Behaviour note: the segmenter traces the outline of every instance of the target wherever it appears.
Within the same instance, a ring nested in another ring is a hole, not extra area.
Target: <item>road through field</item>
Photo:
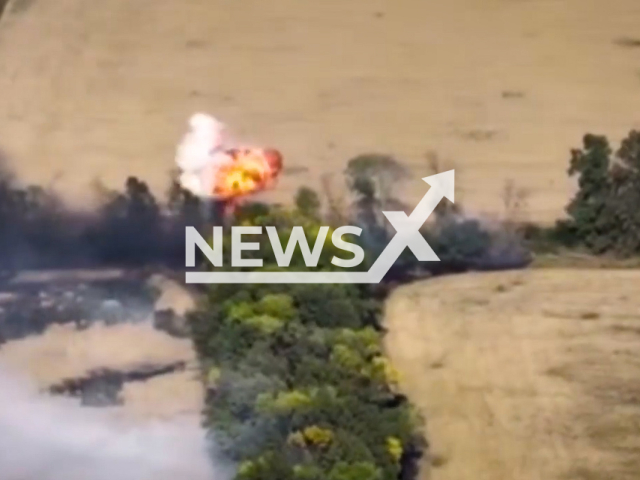
[[[640,469],[640,444],[638,433],[640,410],[640,303],[637,296],[640,272],[628,270],[559,270],[555,269],[452,276],[418,283],[396,290],[386,305],[387,350],[403,378],[402,387],[427,419],[427,434],[433,448],[431,476],[425,460],[422,478],[434,480],[637,480]]]
[[[142,175],[159,193],[165,188],[175,148],[190,113],[199,110],[211,111],[226,121],[242,140],[281,147],[292,170],[273,197],[286,200],[301,182],[318,187],[321,174],[341,171],[351,156],[368,151],[391,152],[412,168],[415,178],[402,190],[410,202],[422,195],[426,186],[418,179],[428,173],[423,154],[433,149],[458,168],[460,189],[457,195],[472,211],[501,212],[500,191],[507,178],[530,190],[529,209],[532,219],[549,220],[560,214],[572,187],[565,174],[570,148],[578,145],[585,131],[600,132],[617,139],[639,123],[640,92],[640,42],[633,38],[640,16],[638,0],[400,0],[326,0],[321,2],[240,0],[102,0],[10,0],[0,26],[0,144],[23,179],[57,186],[70,199],[84,205],[91,194],[90,182],[97,177],[110,186],[119,186],[128,174]]]

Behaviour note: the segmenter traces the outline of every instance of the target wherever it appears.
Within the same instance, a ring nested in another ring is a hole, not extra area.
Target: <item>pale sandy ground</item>
[[[150,324],[126,325],[114,326],[96,326],[83,331],[78,331],[71,327],[51,327],[42,335],[8,343],[0,351],[0,364],[12,371],[26,375],[43,389],[66,379],[81,377],[96,369],[105,368],[125,371],[144,364],[168,364],[181,361],[188,362],[187,370],[155,377],[143,382],[132,382],[125,384],[122,393],[123,405],[117,414],[142,418],[167,418],[179,415],[188,415],[197,420],[201,411],[204,393],[197,375],[196,361],[190,340],[179,340],[157,331]]]
[[[640,301],[637,296],[640,271],[574,270],[535,270],[522,272],[459,275],[411,285],[397,290],[387,304],[386,323],[390,330],[386,342],[391,357],[403,375],[403,387],[427,418],[427,429],[436,457],[430,478],[426,466],[421,477],[436,480],[636,480],[640,471]]]
[[[507,177],[531,190],[530,207],[532,219],[549,220],[560,214],[572,187],[565,174],[569,152],[587,131],[607,134],[616,139],[640,124],[640,48],[617,45],[615,40],[636,35],[640,11],[638,0],[267,0],[135,0],[11,0],[0,30],[0,145],[10,154],[14,166],[26,180],[56,184],[75,200],[86,198],[88,181],[98,176],[110,185],[120,185],[127,174],[141,175],[159,191],[164,188],[175,148],[190,113],[199,109],[216,113],[247,141],[278,146],[284,151],[289,167],[308,167],[308,172],[283,178],[277,197],[285,199],[302,182],[316,187],[321,173],[341,171],[350,156],[372,150],[394,153],[414,170],[416,177],[404,190],[406,199],[414,200],[424,192],[424,152],[433,148],[460,169],[459,196],[472,211],[500,211],[500,191]]]
[[[155,330],[151,324],[125,324],[112,326],[96,325],[80,332],[73,326],[61,326],[55,325],[48,328],[44,334],[10,342],[3,346],[0,352],[0,357],[9,364],[19,366],[26,366],[32,375],[40,382],[46,384],[56,383],[59,379],[80,377],[92,370],[103,368],[125,370],[130,367],[151,363],[167,363],[193,360],[191,341],[175,339],[164,333]]]

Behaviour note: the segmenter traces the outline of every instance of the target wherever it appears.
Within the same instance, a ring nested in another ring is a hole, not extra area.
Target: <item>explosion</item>
[[[244,148],[242,149],[230,149],[225,152],[229,160],[221,164],[214,176],[213,189],[213,195],[218,198],[229,198],[248,194],[269,188],[273,185],[282,168],[282,156],[276,149]]]
[[[180,182],[183,188],[200,197],[224,200],[230,200],[270,188],[274,185],[283,167],[282,155],[276,149],[251,147],[233,148],[225,145],[225,126],[214,118],[205,114],[199,113],[192,116],[189,122],[190,130],[183,139],[177,150],[176,162],[181,171]]]

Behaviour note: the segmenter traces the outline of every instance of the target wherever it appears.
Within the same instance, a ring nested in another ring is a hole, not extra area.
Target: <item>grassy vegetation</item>
[[[205,420],[226,455],[238,463],[237,480],[390,480],[398,478],[404,468],[426,445],[420,434],[421,419],[397,389],[398,375],[381,350],[380,295],[370,286],[340,285],[220,285],[210,289],[199,309],[190,315],[190,323],[209,392]],[[240,212],[243,225],[278,225],[286,240],[293,226],[303,224],[308,235],[320,226],[313,209],[304,208],[293,211],[276,209],[260,216]],[[319,262],[320,269],[333,269],[330,260],[335,252],[328,243]],[[278,269],[266,242],[258,253],[265,260],[265,268]],[[295,255],[291,267],[294,271],[304,268],[301,255]],[[307,193],[299,196],[301,206],[315,205]]]
[[[640,268],[640,258],[636,257],[632,258],[620,258],[613,256],[601,256],[567,250],[556,253],[546,253],[535,256],[530,266],[532,268],[562,268],[585,269],[636,269]]]

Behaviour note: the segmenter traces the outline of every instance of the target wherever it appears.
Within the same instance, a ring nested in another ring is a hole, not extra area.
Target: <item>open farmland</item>
[[[274,197],[285,200],[302,181],[318,187],[321,174],[340,171],[351,156],[373,150],[394,153],[413,169],[417,177],[405,190],[408,201],[424,193],[425,151],[432,149],[459,168],[459,197],[471,210],[497,212],[501,207],[500,191],[507,177],[530,190],[529,209],[533,220],[551,220],[560,214],[572,187],[565,174],[569,151],[587,130],[605,134],[616,140],[637,124],[640,101],[640,40],[634,38],[640,16],[638,0],[408,0],[398,1],[326,0],[318,3],[295,0],[192,0],[184,3],[171,0],[111,0],[88,2],[81,0],[10,0],[0,27],[0,119],[1,145],[24,180],[57,186],[72,200],[87,199],[90,181],[99,176],[108,186],[121,186],[126,175],[139,175],[160,192],[164,189],[177,141],[183,132],[188,115],[197,110],[210,111],[227,122],[242,140],[281,147],[290,168]]]
[[[527,205],[521,212],[542,223],[560,216],[573,188],[566,174],[569,152],[586,132],[604,133],[615,143],[632,128],[640,128],[640,3],[636,0],[327,0],[312,2],[297,0],[192,0],[185,2],[166,0],[10,0],[0,23],[0,147],[20,179],[56,188],[74,205],[90,206],[96,178],[109,187],[120,187],[127,176],[137,175],[159,193],[165,190],[175,150],[190,113],[207,110],[227,122],[240,141],[279,147],[285,154],[287,171],[271,198],[288,202],[301,184],[319,188],[324,174],[341,172],[350,157],[373,150],[394,154],[416,174],[402,192],[411,204],[428,188],[418,179],[431,172],[426,151],[439,152],[442,169],[456,167],[457,199],[469,212],[501,213],[501,190],[509,178],[529,192]],[[450,276],[399,288],[386,303],[387,350],[403,376],[402,387],[427,418],[427,436],[433,448],[420,475],[431,480],[636,480],[640,471],[640,328],[639,271],[554,269]],[[136,376],[147,363],[184,363],[185,367],[152,379],[120,385],[119,406],[109,410],[134,423],[185,416],[192,436],[205,393],[193,371],[195,354],[185,339],[175,340],[146,323],[48,328],[42,335],[6,342],[0,360],[47,390],[105,367]],[[199,427],[195,438],[175,454],[181,465],[205,466]],[[253,368],[253,352],[240,342],[230,347]],[[23,427],[5,407],[5,417],[20,435]],[[75,403],[69,419],[80,410]]]
[[[530,480],[629,480],[638,478],[640,467],[640,443],[637,430],[640,418],[640,301],[637,296],[640,272],[626,270],[536,270],[453,276],[407,286],[395,292],[386,307],[387,349],[404,378],[402,386],[427,417],[427,429],[434,451],[432,480],[484,480],[507,479]],[[422,478],[428,478],[426,466]]]

